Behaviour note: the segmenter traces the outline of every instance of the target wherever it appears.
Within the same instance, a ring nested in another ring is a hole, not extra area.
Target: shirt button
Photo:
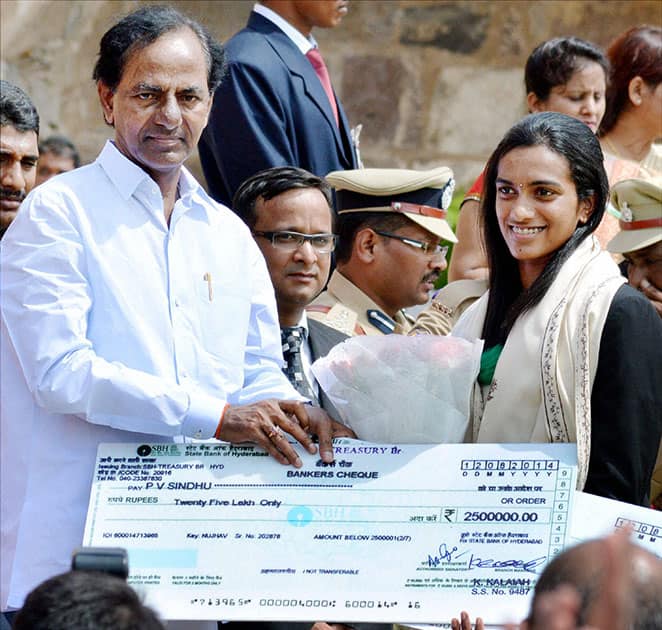
[[[178,299],[175,299],[174,302],[175,307],[177,307],[177,309],[180,305],[180,303]]]

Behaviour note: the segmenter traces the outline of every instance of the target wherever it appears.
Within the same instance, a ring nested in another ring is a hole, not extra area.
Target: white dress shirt
[[[177,437],[212,438],[225,403],[242,404],[266,398],[301,399],[281,371],[282,356],[275,300],[265,263],[246,226],[231,211],[212,200],[184,168],[169,227],[165,221],[161,193],[155,181],[108,142],[95,163],[60,176],[35,189],[25,201],[1,244],[2,328],[1,363],[2,609],[20,607],[27,592],[44,579],[68,568],[71,551],[81,543],[97,445],[102,442],[172,441]]]
[[[298,30],[277,13],[264,5],[256,3],[253,8],[253,12],[257,13],[273,23],[286,34],[289,39],[298,47],[304,56],[313,48],[317,47],[317,43],[313,36],[306,37]]]

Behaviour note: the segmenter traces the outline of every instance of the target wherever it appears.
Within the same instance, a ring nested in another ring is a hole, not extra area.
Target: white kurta
[[[94,163],[56,178],[32,191],[3,238],[1,259],[2,307],[1,388],[2,609],[21,607],[25,595],[42,580],[69,568],[71,551],[81,543],[97,445],[102,442],[170,441],[177,437],[212,438],[225,403],[238,404],[269,398],[301,399],[281,371],[282,357],[275,301],[266,265],[246,226],[232,212],[211,200],[187,171],[181,170],[180,193],[169,226],[165,223],[160,189],[148,175],[108,143]]]

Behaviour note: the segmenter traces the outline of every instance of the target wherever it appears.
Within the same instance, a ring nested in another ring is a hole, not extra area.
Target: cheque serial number
[[[469,511],[464,513],[463,520],[466,522],[536,522],[538,519],[538,514],[535,512],[521,512],[493,511]]]
[[[336,604],[336,600],[314,599],[309,599],[307,600],[297,599],[264,598],[259,601],[260,606],[275,607],[302,607],[307,608],[311,607],[316,608],[334,607]]]

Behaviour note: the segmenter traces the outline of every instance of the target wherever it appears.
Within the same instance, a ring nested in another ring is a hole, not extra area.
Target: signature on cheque
[[[462,558],[467,557],[465,570],[501,568],[509,568],[526,571],[527,572],[536,573],[536,569],[545,564],[547,560],[547,556],[541,556],[531,559],[499,559],[483,558],[476,555],[468,550],[461,550],[456,546],[449,547],[446,543],[441,543],[434,554],[428,554],[427,558],[423,563],[424,566],[435,568],[444,563],[453,563]]]

